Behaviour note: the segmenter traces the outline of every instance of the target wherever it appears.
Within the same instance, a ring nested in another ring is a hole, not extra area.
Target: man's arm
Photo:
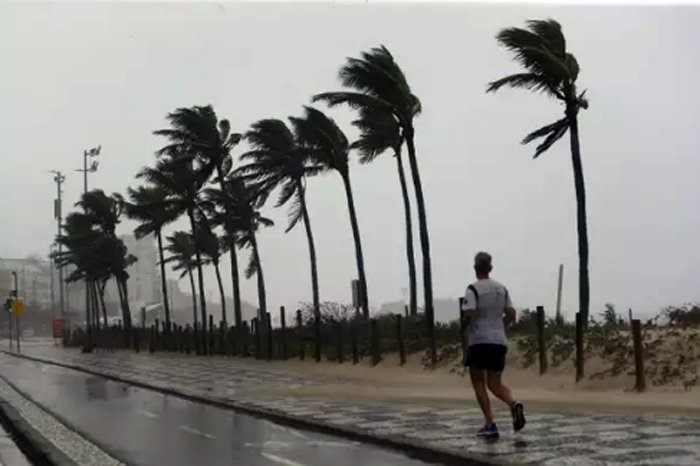
[[[516,323],[516,312],[514,308],[509,294],[506,289],[506,300],[504,314],[504,323],[506,327],[510,327]]]
[[[475,319],[477,315],[477,308],[476,297],[473,291],[468,288],[465,293],[465,295],[462,306],[462,310],[466,313],[467,317],[471,320]]]

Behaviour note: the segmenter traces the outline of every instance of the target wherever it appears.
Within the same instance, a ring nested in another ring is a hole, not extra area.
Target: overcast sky
[[[82,189],[82,150],[102,144],[99,172],[90,176],[90,186],[123,193],[141,167],[154,161],[153,152],[163,143],[150,133],[166,125],[164,116],[175,107],[210,104],[241,133],[259,118],[298,115],[313,93],[337,89],[337,72],[346,57],[385,43],[404,70],[415,94],[422,100],[424,112],[415,122],[417,149],[426,200],[433,258],[434,291],[437,298],[457,298],[472,278],[471,257],[480,248],[494,254],[496,278],[506,283],[517,306],[554,305],[558,264],[565,264],[564,309],[571,315],[577,301],[575,197],[567,137],[538,160],[532,161],[533,148],[518,145],[527,132],[561,117],[562,106],[542,96],[509,90],[485,95],[486,82],[519,70],[493,38],[500,27],[522,25],[526,19],[552,16],[562,23],[569,47],[581,63],[580,87],[589,89],[590,107],[579,120],[588,199],[592,312],[597,312],[607,302],[649,314],[664,305],[700,300],[700,215],[698,209],[700,93],[700,9],[691,7],[527,7],[523,5],[309,4],[0,4],[0,226],[0,257],[46,254],[56,228],[51,207],[56,188],[48,169],[66,172],[65,198],[72,205]],[[371,165],[352,164],[351,173],[364,249],[371,306],[400,298],[407,284],[402,205],[394,159],[386,154]],[[339,176],[331,173],[310,181],[308,202],[317,245],[322,300],[348,301],[356,268],[346,205]],[[265,210],[279,225],[259,235],[270,307],[310,300],[309,267],[303,227],[285,235],[286,209]],[[350,111],[330,111],[352,139]],[[255,281],[243,283],[244,300],[256,303]],[[215,294],[215,281],[209,272],[209,289]],[[128,233],[134,225],[124,222],[121,232]]]

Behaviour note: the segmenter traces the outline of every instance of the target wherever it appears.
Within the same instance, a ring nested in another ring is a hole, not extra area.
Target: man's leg
[[[490,426],[494,423],[493,416],[486,386],[486,371],[478,368],[470,367],[470,375],[471,381],[477,400],[484,415],[486,423],[486,426]]]

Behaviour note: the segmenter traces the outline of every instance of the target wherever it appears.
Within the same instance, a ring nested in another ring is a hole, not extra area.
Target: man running
[[[498,282],[489,278],[492,267],[492,258],[487,252],[479,252],[474,258],[474,269],[478,280],[467,287],[462,307],[469,317],[468,348],[466,360],[475,394],[485,418],[485,426],[478,431],[479,437],[498,438],[499,432],[495,423],[487,389],[510,407],[513,421],[513,428],[517,433],[526,425],[523,404],[514,400],[511,391],[502,382],[502,373],[504,369],[507,350],[507,341],[504,327],[514,324],[516,314],[506,288]]]

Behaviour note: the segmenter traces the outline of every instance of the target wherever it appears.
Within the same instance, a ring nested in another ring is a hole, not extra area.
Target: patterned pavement
[[[76,351],[44,346],[23,348],[23,353],[42,360],[90,370],[94,372],[239,408],[280,416],[351,434],[364,434],[400,445],[425,448],[459,457],[497,464],[592,465],[700,465],[700,420],[653,416],[632,416],[530,412],[526,429],[517,435],[511,432],[509,418],[498,419],[502,433],[500,441],[488,442],[474,438],[474,427],[482,423],[479,409],[468,407],[457,409],[452,405],[333,402],[302,398],[256,394],[255,387],[281,388],[304,385],[322,385],[332,390],[333,386],[317,381],[305,380],[271,370],[252,368],[250,364],[232,359],[171,355],[153,356],[124,352],[83,355]]]

